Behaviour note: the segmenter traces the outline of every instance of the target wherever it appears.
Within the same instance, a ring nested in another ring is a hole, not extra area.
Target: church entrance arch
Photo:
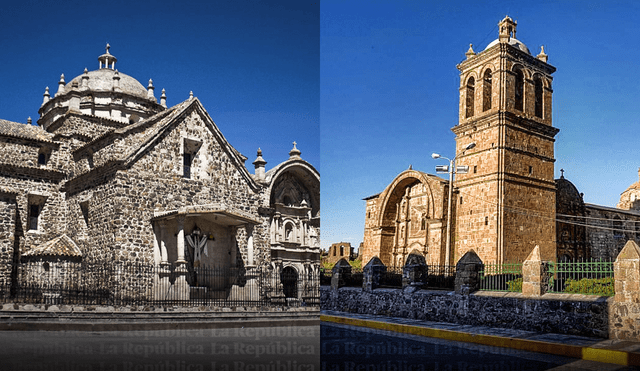
[[[381,230],[380,239],[380,249],[379,256],[383,263],[388,266],[401,267],[409,251],[409,247],[417,244],[422,247],[427,245],[427,228],[422,228],[424,220],[433,218],[434,201],[432,191],[424,173],[413,170],[408,170],[399,175],[387,188],[382,195],[382,205],[378,222]]]

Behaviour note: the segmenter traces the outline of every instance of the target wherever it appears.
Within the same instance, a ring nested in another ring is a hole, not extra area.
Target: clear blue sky
[[[434,167],[447,162],[433,160],[430,156],[434,151],[448,157],[454,156],[454,135],[450,129],[457,124],[459,75],[456,65],[465,59],[465,54],[471,42],[476,52],[483,50],[498,35],[497,24],[507,14],[518,22],[517,36],[536,56],[544,44],[550,63],[558,69],[554,76],[553,125],[560,129],[555,145],[556,179],[565,168],[565,175],[584,195],[585,202],[615,207],[621,192],[638,180],[639,159],[638,148],[640,112],[640,69],[637,64],[640,59],[640,3],[629,1],[454,1],[346,1],[322,0],[320,16],[321,38],[321,157],[323,165],[322,182],[322,247],[326,248],[333,242],[346,241],[357,247],[363,237],[365,197],[379,193],[402,171],[411,165],[415,169],[435,174]]]
[[[0,118],[24,123],[30,115],[36,122],[46,85],[54,95],[61,73],[67,82],[81,74],[85,67],[91,70],[98,69],[98,56],[104,53],[107,41],[111,46],[110,52],[118,58],[116,69],[135,78],[146,87],[150,77],[154,82],[157,99],[166,88],[168,106],[187,100],[190,90],[198,97],[229,142],[248,158],[247,165],[252,173],[257,148],[261,146],[268,169],[287,159],[294,139],[302,153],[302,157],[320,170],[319,141],[319,3],[293,0],[263,1],[236,0],[232,1],[41,1],[28,0],[5,3],[0,12],[0,78]]]

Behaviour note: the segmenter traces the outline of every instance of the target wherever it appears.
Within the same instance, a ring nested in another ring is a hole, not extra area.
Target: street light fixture
[[[435,153],[430,156],[434,159],[442,158],[450,161],[450,166],[442,165],[436,166],[436,173],[449,173],[449,189],[447,221],[447,229],[445,253],[445,265],[447,266],[451,265],[451,232],[452,204],[453,182],[453,175],[458,173],[463,174],[467,174],[469,167],[467,166],[456,166],[455,162],[458,157],[464,154],[467,150],[472,149],[477,145],[473,142],[468,145],[458,154],[452,159],[447,158]]]

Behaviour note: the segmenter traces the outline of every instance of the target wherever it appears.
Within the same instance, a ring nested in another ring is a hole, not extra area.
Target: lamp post
[[[444,165],[436,166],[436,173],[449,173],[449,191],[447,211],[447,230],[445,252],[445,266],[450,266],[451,262],[451,231],[452,209],[453,179],[453,175],[459,173],[464,174],[468,172],[469,166],[456,166],[455,163],[457,158],[468,150],[473,148],[477,145],[473,142],[468,145],[458,154],[452,159],[447,158],[434,153],[430,156],[434,159],[442,158],[450,161],[450,165],[448,166]]]

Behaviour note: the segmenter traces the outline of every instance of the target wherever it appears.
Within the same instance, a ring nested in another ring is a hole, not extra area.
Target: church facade
[[[305,287],[318,276],[319,267],[320,201],[318,171],[302,158],[295,141],[288,160],[268,170],[260,149],[251,174],[245,165],[246,157],[239,153],[225,138],[197,98],[192,97],[172,107],[167,107],[164,89],[158,104],[151,79],[146,88],[134,78],[115,70],[116,60],[107,47],[106,53],[100,56],[98,70],[84,72],[67,83],[62,75],[54,96],[46,88],[37,126],[0,120],[0,138],[3,154],[0,164],[0,282],[4,288],[68,262],[109,265],[136,264],[160,267],[141,283],[133,277],[123,278],[121,284],[138,286],[141,293],[151,298],[188,299],[194,285],[204,297],[248,296],[243,290],[265,277],[275,277],[276,286],[284,284],[279,278],[286,276],[285,284],[297,288]],[[195,273],[199,268],[224,272],[228,279],[222,286],[202,277],[198,280]],[[301,294],[300,290],[286,290],[288,296]],[[284,293],[276,287],[270,294]]]
[[[539,246],[541,256],[544,260],[615,257],[628,238],[640,238],[636,228],[640,223],[640,187],[633,186],[623,193],[618,209],[585,204],[574,186],[563,177],[554,181],[554,141],[559,129],[552,127],[552,75],[555,71],[543,49],[537,56],[532,55],[526,45],[516,39],[517,22],[507,16],[499,24],[498,38],[477,54],[470,45],[465,60],[457,66],[460,72],[459,122],[452,130],[456,136],[456,166],[466,167],[469,171],[456,173],[454,188],[450,194],[448,181],[433,175],[411,169],[399,174],[382,193],[366,198],[366,207],[363,262],[377,255],[387,266],[402,267],[409,253],[416,252],[423,254],[429,264],[452,265],[468,251],[473,250],[486,263],[523,262],[535,246]],[[626,228],[634,232],[621,233]],[[450,208],[448,194],[452,195]]]

